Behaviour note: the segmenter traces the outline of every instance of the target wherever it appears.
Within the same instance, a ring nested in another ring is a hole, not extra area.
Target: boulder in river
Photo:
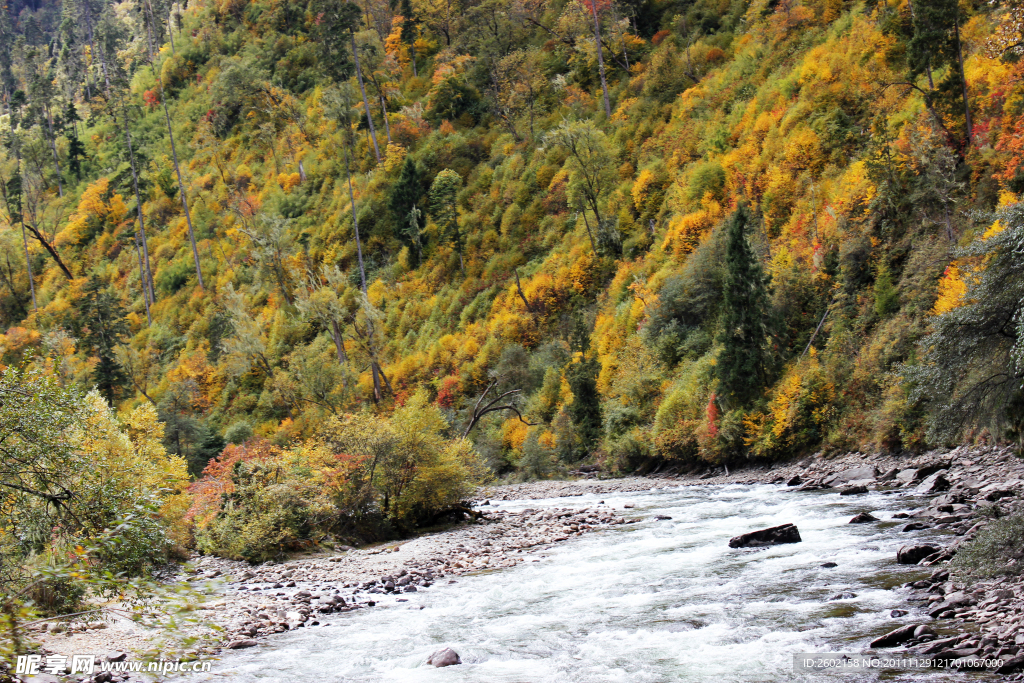
[[[872,466],[862,466],[848,469],[831,476],[824,481],[834,486],[857,481],[872,480],[877,476],[878,472],[876,468]]]
[[[875,639],[871,643],[871,647],[881,648],[897,646],[913,638],[916,630],[919,624],[911,624],[899,628]]]
[[[789,543],[797,543],[802,541],[797,527],[791,523],[743,534],[729,540],[729,547],[733,548],[766,546]]]
[[[925,478],[916,488],[916,492],[923,494],[936,493],[948,490],[952,486],[945,476],[946,470],[940,470]]]
[[[843,496],[858,495],[868,493],[868,489],[865,485],[849,486],[840,491],[840,495]]]
[[[900,548],[897,553],[897,562],[900,564],[916,564],[925,558],[934,553],[938,552],[938,548],[928,545],[908,545]]]
[[[860,524],[874,522],[879,520],[869,513],[860,513],[851,519],[848,523],[853,524]]]
[[[250,639],[244,639],[231,642],[226,646],[229,649],[243,649],[253,647],[257,645],[257,641]]]
[[[458,665],[462,663],[458,654],[450,648],[446,648],[433,653],[426,662],[436,667],[444,667],[454,665]]]
[[[1024,654],[1020,654],[1005,660],[996,671],[997,674],[1007,674],[1016,672],[1024,669]]]

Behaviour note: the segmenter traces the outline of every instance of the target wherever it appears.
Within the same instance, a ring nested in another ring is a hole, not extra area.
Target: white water
[[[304,628],[265,640],[255,649],[227,653],[209,675],[192,680],[360,682],[584,683],[692,681],[736,682],[812,680],[793,673],[792,654],[810,652],[860,652],[874,636],[923,617],[912,609],[907,618],[891,619],[891,608],[907,609],[906,591],[888,589],[927,573],[895,564],[896,548],[915,539],[929,538],[928,532],[901,533],[893,524],[847,525],[853,514],[867,510],[886,520],[898,510],[915,507],[915,500],[877,493],[843,498],[833,492],[797,493],[767,485],[732,485],[604,495],[599,498],[616,507],[632,501],[637,508],[626,511],[643,522],[585,535],[534,555],[515,568],[464,577],[452,586],[442,581],[400,603],[387,596],[379,606],[327,619],[331,626]],[[727,539],[739,533],[789,522],[797,524],[804,542],[753,550],[729,549]],[[502,503],[499,509],[580,507],[598,502],[595,496]],[[464,665],[437,669],[424,663],[429,654],[446,646],[459,652]],[[857,598],[830,602],[828,598],[843,591],[853,591]],[[876,680],[847,673],[833,676],[844,681]],[[897,680],[922,679],[921,673],[901,675]],[[672,521],[655,521],[655,514],[671,515]],[[819,564],[836,561],[838,568],[822,569]],[[946,676],[927,673],[928,681]]]

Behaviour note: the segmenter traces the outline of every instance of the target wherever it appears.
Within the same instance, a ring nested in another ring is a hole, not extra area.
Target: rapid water
[[[637,506],[626,515],[643,521],[585,535],[534,554],[518,567],[469,576],[406,596],[408,603],[387,596],[379,606],[327,619],[331,626],[299,629],[263,641],[257,649],[226,653],[210,674],[192,680],[243,681],[541,683],[659,683],[670,681],[759,682],[805,680],[878,680],[878,676],[846,673],[812,677],[792,671],[794,653],[860,652],[874,636],[923,617],[912,608],[909,616],[893,619],[890,609],[908,609],[905,589],[889,590],[928,572],[895,564],[896,549],[907,542],[932,538],[928,532],[901,533],[895,523],[847,524],[852,515],[866,510],[887,521],[895,511],[917,507],[911,498],[877,493],[843,498],[833,492],[793,492],[771,485],[729,485],[601,495],[599,499],[619,509],[627,501]],[[728,538],[744,532],[790,522],[797,524],[804,542],[761,549],[729,549]],[[498,509],[593,506],[598,496],[500,503]],[[447,646],[459,652],[464,665],[438,669],[424,664],[430,653]],[[889,675],[888,680],[961,680],[958,676],[937,673]],[[846,590],[855,598],[829,601]],[[825,561],[838,563],[834,569],[820,568]]]

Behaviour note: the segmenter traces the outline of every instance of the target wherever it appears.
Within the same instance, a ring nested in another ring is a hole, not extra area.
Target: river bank
[[[630,524],[631,504],[625,494],[665,488],[729,484],[777,484],[781,496],[801,496],[806,492],[853,493],[861,489],[895,495],[912,491],[925,496],[926,505],[906,513],[906,524],[917,524],[907,537],[926,533],[947,543],[935,545],[938,552],[972,537],[987,518],[978,514],[994,503],[1009,512],[1020,508],[1024,463],[1007,450],[966,448],[911,457],[851,454],[827,460],[811,458],[789,464],[738,470],[606,480],[595,478],[483,487],[476,508],[484,513],[483,519],[402,542],[253,566],[214,558],[197,558],[179,579],[200,586],[208,582],[211,599],[199,609],[204,626],[191,632],[205,643],[192,654],[211,657],[223,648],[246,649],[267,636],[303,628],[328,628],[332,615],[386,605],[415,607],[416,594],[458,581],[461,575],[511,567],[534,560],[558,544],[589,532]],[[918,606],[925,600],[935,604],[938,629],[901,639],[897,647],[924,650],[937,647],[967,656],[998,655],[1010,661],[1020,653],[1024,595],[1017,580],[958,585],[942,575],[944,556],[921,560],[937,567],[932,577],[918,580],[909,596]],[[62,654],[142,651],[153,645],[153,635],[130,621],[112,618],[104,628],[37,633],[45,651]],[[559,508],[494,510],[502,501],[562,498]],[[614,505],[592,498],[615,493]],[[571,499],[585,497],[578,505]]]

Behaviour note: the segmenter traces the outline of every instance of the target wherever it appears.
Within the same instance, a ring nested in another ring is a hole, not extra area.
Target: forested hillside
[[[1016,203],[1024,185],[1024,66],[1020,65],[1022,7],[1011,3],[943,0],[423,0],[367,1],[193,0],[184,6],[161,0],[10,1],[0,16],[0,190],[0,363],[42,368],[64,385],[94,388],[121,412],[151,403],[164,426],[163,444],[197,475],[226,447],[220,476],[245,448],[279,450],[314,437],[328,420],[394,425],[427,413],[439,440],[468,436],[491,474],[544,477],[586,462],[617,470],[787,457],[823,449],[916,449],[956,440],[1016,438],[1021,426],[1022,216]]]

